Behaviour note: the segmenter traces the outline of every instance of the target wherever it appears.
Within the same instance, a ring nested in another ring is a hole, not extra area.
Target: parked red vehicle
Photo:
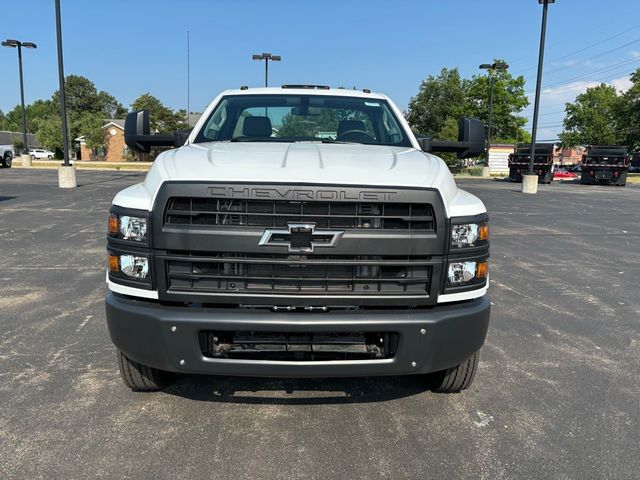
[[[554,179],[572,179],[577,178],[577,174],[573,172],[570,172],[563,168],[556,168],[554,171],[553,175]]]

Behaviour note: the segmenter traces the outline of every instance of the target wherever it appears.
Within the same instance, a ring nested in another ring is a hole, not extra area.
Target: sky
[[[478,65],[499,58],[508,61],[512,73],[527,78],[526,91],[533,101],[542,9],[536,0],[368,0],[314,1],[272,0],[111,0],[107,2],[61,0],[65,73],[83,75],[127,106],[142,93],[149,92],[173,108],[187,108],[187,30],[190,36],[190,111],[202,111],[222,89],[263,85],[264,63],[250,60],[253,53],[269,52],[282,56],[282,62],[270,64],[270,85],[301,83],[363,88],[388,94],[404,111],[423,79],[445,67],[458,67],[464,77],[478,74]],[[559,0],[549,7],[546,51],[538,139],[555,139],[561,130],[564,104],[589,87],[603,81],[623,90],[629,86],[628,74],[640,66],[640,2],[633,0]],[[49,97],[58,88],[54,0],[0,0],[2,15],[0,37],[36,42],[38,49],[23,51],[26,103]],[[20,102],[16,50],[0,47],[0,110],[7,111]],[[532,105],[523,114],[532,117]]]

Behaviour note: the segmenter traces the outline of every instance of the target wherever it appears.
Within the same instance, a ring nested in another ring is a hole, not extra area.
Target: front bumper
[[[417,374],[438,371],[460,364],[483,346],[490,318],[490,302],[486,295],[478,299],[430,308],[387,310],[337,310],[324,313],[273,312],[257,309],[196,308],[162,305],[156,302],[137,300],[111,293],[106,298],[106,317],[112,341],[129,358],[139,363],[167,371],[208,374],[277,377],[322,377]],[[203,356],[198,339],[199,332],[204,330],[231,331],[255,331],[312,333],[317,332],[374,332],[383,331],[396,332],[399,337],[399,345],[393,358],[370,360],[304,361],[248,360],[211,358]]]

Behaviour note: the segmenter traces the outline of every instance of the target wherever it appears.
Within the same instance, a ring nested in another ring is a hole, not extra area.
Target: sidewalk
[[[154,162],[117,162],[95,161],[72,161],[70,162],[79,170],[118,171],[122,170],[133,171],[148,171]],[[32,160],[32,167],[23,167],[19,158],[15,158],[13,164],[13,168],[38,169],[57,169],[61,164],[62,160]]]

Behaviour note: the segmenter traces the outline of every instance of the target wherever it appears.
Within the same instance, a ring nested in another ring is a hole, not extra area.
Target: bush
[[[467,167],[462,169],[459,173],[462,175],[477,176],[482,176],[482,166],[475,166],[471,167]]]

